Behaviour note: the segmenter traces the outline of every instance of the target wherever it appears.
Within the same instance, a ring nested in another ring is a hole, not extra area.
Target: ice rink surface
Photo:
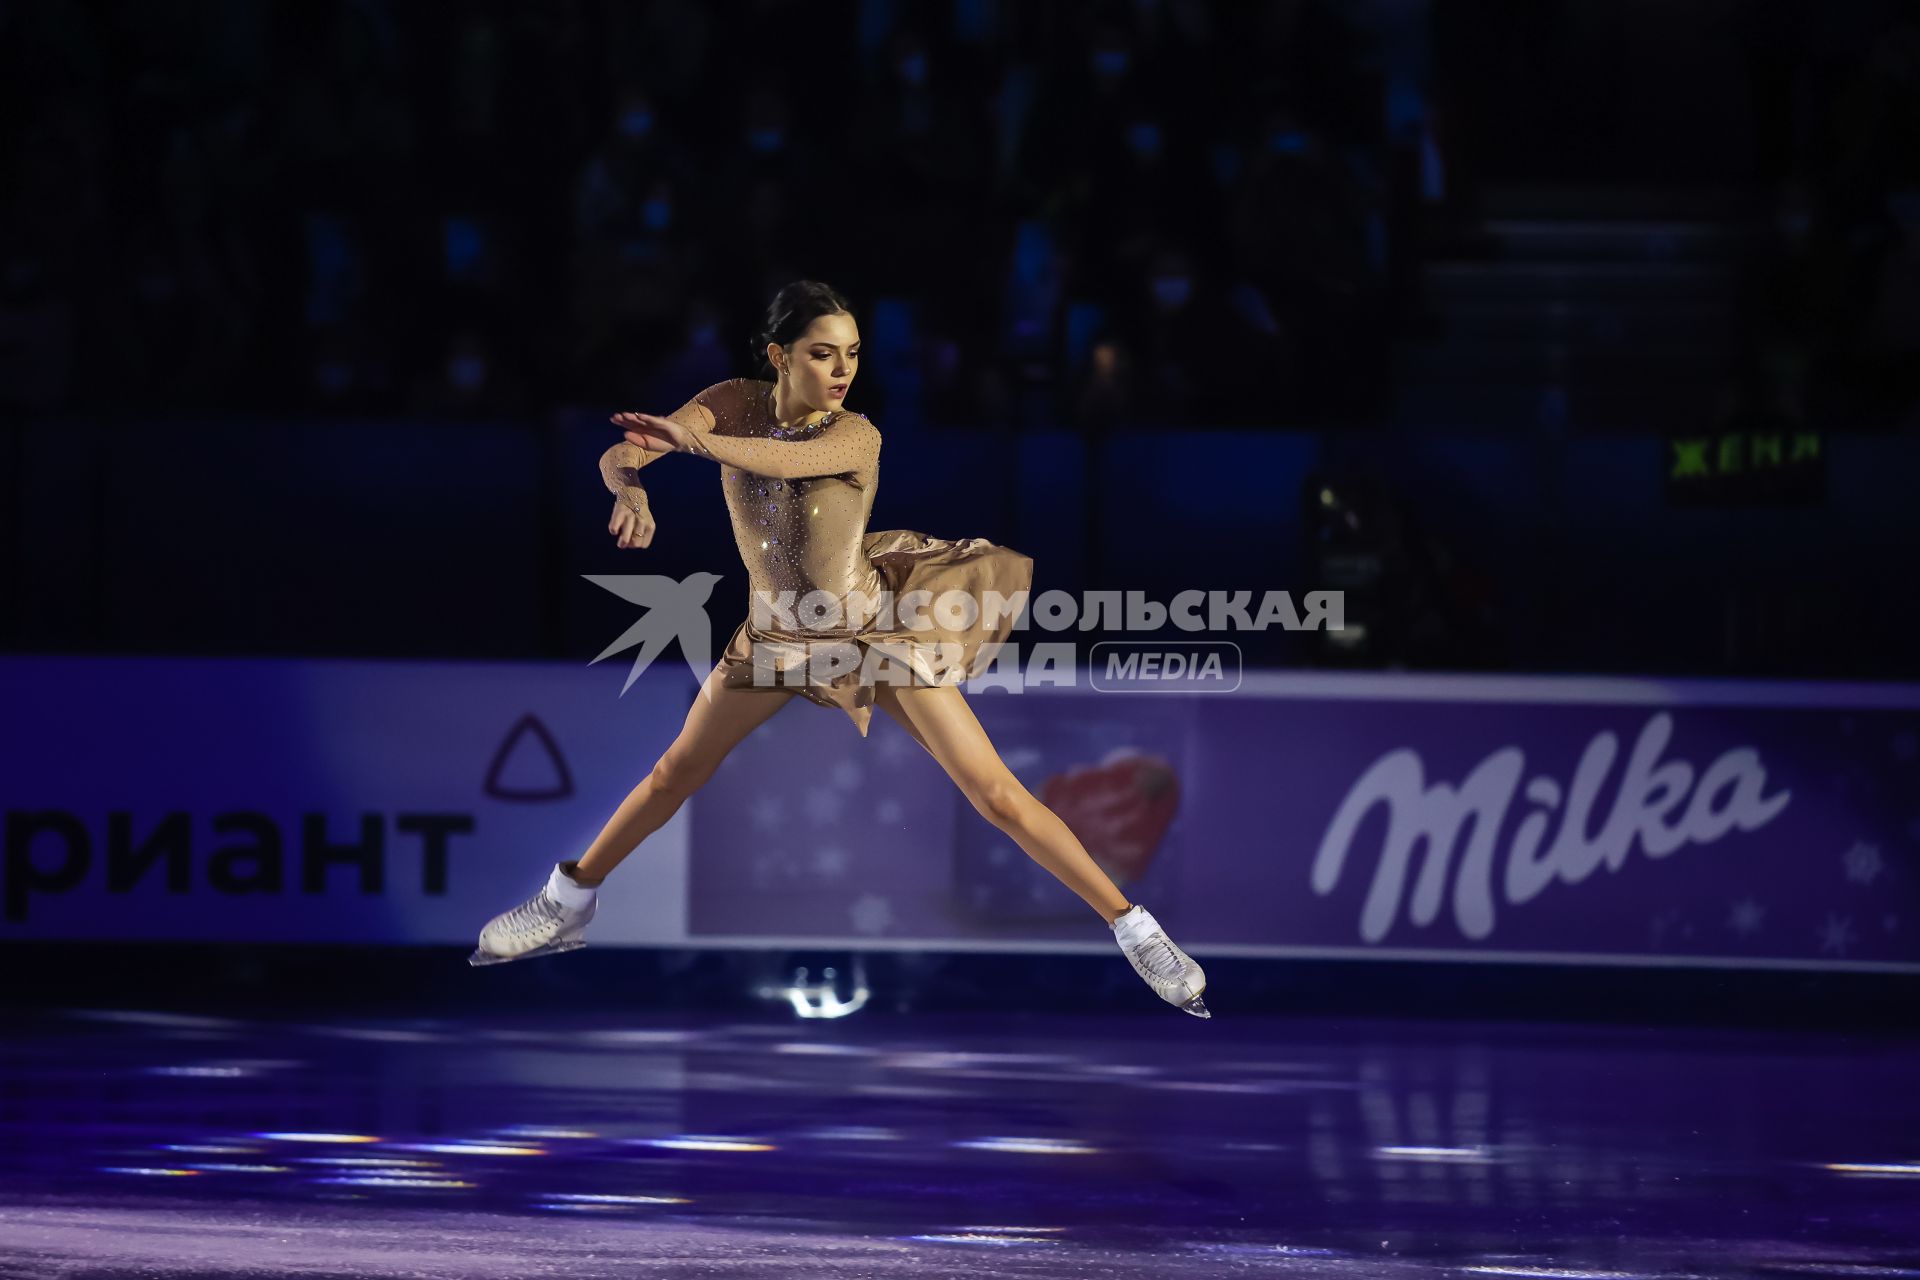
[[[830,1020],[572,1012],[444,1018],[236,1017],[73,1007],[14,1013],[0,1052],[0,1277],[77,1280],[185,1277],[1073,1276],[1920,1276],[1920,1042],[1864,1034],[1405,1020],[1189,1019],[1168,1008],[1137,1017],[887,1015]]]

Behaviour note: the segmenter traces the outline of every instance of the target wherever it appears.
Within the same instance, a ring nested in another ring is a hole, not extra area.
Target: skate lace
[[[1143,942],[1137,952],[1142,962],[1155,977],[1171,981],[1182,979],[1184,972],[1184,964],[1178,951],[1174,948],[1165,934],[1156,932]]]
[[[559,905],[551,902],[543,892],[510,911],[502,927],[505,932],[515,936],[522,936],[536,931],[561,918],[563,910]]]

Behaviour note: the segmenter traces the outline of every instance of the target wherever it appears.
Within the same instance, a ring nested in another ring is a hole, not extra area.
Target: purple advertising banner
[[[1081,670],[1076,688],[978,689],[967,700],[1012,773],[1076,832],[1098,864],[1195,954],[1920,970],[1920,687],[1864,684],[1250,672],[1233,692],[1097,692]],[[678,732],[696,685],[686,667],[657,663],[627,690],[620,669],[581,665],[10,656],[0,671],[0,937],[469,944],[484,921],[539,887],[555,859],[579,855]],[[1113,944],[1099,916],[974,808],[930,755],[883,713],[863,739],[844,715],[794,698],[735,749],[705,786],[608,881],[596,944],[1100,952]]]
[[[1920,969],[1920,697],[1913,687],[1744,682],[1253,673],[1235,694],[1102,693],[1086,689],[986,690],[968,700],[1011,770],[1065,820],[1131,899],[1145,904],[1196,954],[1315,955],[1591,963]],[[688,938],[1081,950],[1097,915],[968,804],[932,758],[883,715],[864,741],[838,718],[795,709],[769,720],[695,797],[690,833]]]

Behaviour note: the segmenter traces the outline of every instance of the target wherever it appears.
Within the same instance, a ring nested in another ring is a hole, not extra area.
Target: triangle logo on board
[[[491,798],[516,801],[550,801],[570,797],[575,789],[563,755],[552,734],[535,715],[529,713],[522,716],[507,733],[490,764],[483,790]]]

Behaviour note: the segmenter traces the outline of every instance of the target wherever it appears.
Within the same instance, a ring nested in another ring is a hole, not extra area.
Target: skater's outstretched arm
[[[881,441],[880,433],[864,415],[842,414],[816,435],[800,441],[730,434],[716,428],[728,421],[734,408],[728,395],[715,395],[729,384],[719,384],[667,417],[636,413],[615,414],[614,422],[628,428],[626,439],[637,446],[694,453],[755,474],[784,479],[863,472],[877,464]]]
[[[881,444],[880,432],[864,416],[850,413],[837,418],[816,435],[803,441],[721,435],[696,429],[689,433],[687,450],[754,474],[778,478],[798,478],[868,471],[876,464]]]
[[[644,506],[647,497],[639,479],[640,469],[676,450],[672,444],[658,443],[650,447],[631,439],[623,439],[604,452],[600,460],[600,468],[606,487],[618,497],[633,497]],[[731,420],[744,402],[743,379],[730,379],[707,387],[667,417],[689,430],[713,430],[723,417]],[[618,422],[623,415],[615,414],[612,420]]]
[[[601,454],[599,468],[605,485],[613,494],[632,505],[645,507],[647,496],[639,478],[640,469],[671,451],[650,451],[623,439]]]
[[[599,463],[604,483],[617,499],[607,528],[622,549],[649,546],[656,528],[647,493],[638,480],[639,469],[664,454],[647,450],[624,440],[604,452]]]
[[[782,440],[741,433],[741,426],[755,416],[757,388],[749,379],[731,379],[708,387],[668,416],[622,412],[611,419],[626,429],[626,442],[645,452],[691,452],[755,474],[784,479],[867,471],[876,466],[881,442],[880,432],[861,414],[842,414],[816,435],[804,440]]]
[[[617,536],[621,547],[650,545],[654,524],[647,495],[638,475],[642,468],[677,449],[664,444],[649,448],[630,438],[619,441],[601,455],[599,466],[605,485],[619,501],[608,529]],[[741,379],[732,379],[709,386],[668,417],[688,429],[712,429],[718,420],[713,408],[730,418],[744,399]]]

